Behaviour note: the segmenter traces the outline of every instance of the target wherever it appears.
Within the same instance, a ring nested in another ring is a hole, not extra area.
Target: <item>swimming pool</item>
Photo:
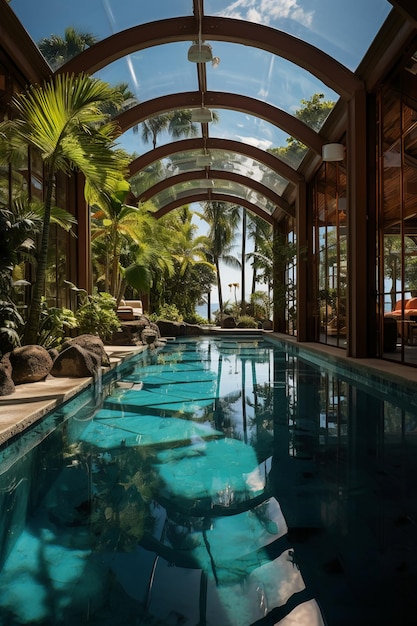
[[[83,392],[0,451],[0,534],[1,540],[0,625],[55,624],[234,626],[271,625],[333,626],[407,624],[416,619],[417,477],[416,466],[417,406],[412,392],[405,394],[395,386],[358,375],[336,368],[263,338],[208,337],[170,342],[164,349],[143,353],[103,379],[101,392]]]

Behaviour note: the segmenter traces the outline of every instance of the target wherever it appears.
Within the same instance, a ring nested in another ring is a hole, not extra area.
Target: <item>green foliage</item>
[[[75,314],[69,308],[49,307],[45,298],[42,299],[40,326],[38,340],[38,344],[47,349],[55,348],[59,347],[67,333],[67,331],[78,327],[78,322]]]
[[[123,97],[102,81],[81,73],[77,75],[56,74],[41,85],[33,85],[25,91],[14,96],[12,100],[13,115],[0,123],[0,163],[17,163],[23,158],[27,158],[27,148],[34,148],[41,156],[44,167],[44,203],[42,231],[37,252],[37,265],[24,340],[28,344],[36,343],[39,331],[42,298],[44,292],[50,237],[50,228],[56,177],[58,172],[68,173],[78,171],[83,173],[86,181],[86,194],[112,192],[117,181],[121,180],[127,172],[128,159],[122,157],[120,151],[115,150],[115,140],[120,131],[116,124],[108,121],[108,116],[99,108],[108,103],[119,102]]]
[[[242,315],[244,316],[239,316],[236,320],[236,327],[239,328],[258,328],[258,323],[253,317],[246,315]]]
[[[301,99],[301,107],[295,111],[294,116],[314,130],[319,131],[325,120],[333,108],[335,102],[323,100],[325,95],[321,93],[316,93],[308,100]],[[293,137],[287,137],[287,146],[283,146],[270,149],[268,151],[287,162],[298,165],[302,159],[307,149],[299,140]]]
[[[24,321],[17,309],[14,303],[9,300],[0,300],[0,354],[3,355],[10,351],[14,348],[20,346],[21,335],[24,325]]]
[[[156,319],[163,319],[171,321],[179,322],[183,322],[183,317],[180,313],[176,305],[174,304],[162,304],[159,308],[156,313]]]
[[[208,320],[204,317],[198,314],[199,313],[193,313],[195,314],[188,315],[184,317],[184,321],[187,323],[192,324],[197,324],[204,325],[208,324]]]
[[[253,316],[258,319],[270,319],[272,309],[273,301],[269,293],[265,291],[257,291],[252,293],[250,299],[251,306],[253,309]]]
[[[78,295],[79,305],[75,314],[80,334],[91,334],[98,335],[103,341],[107,341],[111,339],[114,332],[120,327],[120,323],[116,313],[116,299],[108,293],[95,290],[92,294],[88,294],[85,290],[76,288],[72,283],[67,282]]]

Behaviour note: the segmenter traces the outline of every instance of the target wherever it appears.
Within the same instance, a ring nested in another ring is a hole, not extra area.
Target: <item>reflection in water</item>
[[[76,398],[1,452],[0,489],[2,568],[0,575],[0,624],[9,626],[27,624],[122,624],[244,626],[291,625],[312,626],[324,624],[322,609],[329,625],[389,623],[361,591],[379,592],[375,565],[383,535],[373,533],[375,476],[369,462],[385,414],[387,438],[395,434],[399,414],[404,433],[395,452],[399,455],[408,424],[414,423],[404,410],[376,398],[264,342],[206,339],[169,344],[162,352],[146,355],[117,373],[117,380],[103,380],[104,393],[100,398],[86,394]],[[234,366],[230,369],[223,367],[229,358]],[[361,436],[354,444],[352,437],[359,432]],[[381,455],[374,468],[381,469]]]

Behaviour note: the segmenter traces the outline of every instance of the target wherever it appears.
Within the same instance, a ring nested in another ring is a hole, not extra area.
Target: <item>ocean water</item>
[[[196,307],[196,313],[197,313],[208,320],[208,307],[207,303],[202,305]],[[210,306],[211,314],[211,320],[213,321],[214,317],[214,313],[219,310],[219,303],[211,303],[211,308]]]

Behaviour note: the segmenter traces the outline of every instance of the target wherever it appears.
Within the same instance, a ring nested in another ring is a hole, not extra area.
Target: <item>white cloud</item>
[[[244,143],[252,146],[257,147],[263,150],[266,150],[271,147],[272,143],[271,141],[264,139],[260,139],[259,137],[243,136],[236,136],[236,139]]]
[[[281,19],[291,19],[309,28],[312,24],[314,15],[314,11],[305,11],[299,4],[297,0],[236,0],[218,14],[224,17],[235,18],[268,25],[272,22]]]

